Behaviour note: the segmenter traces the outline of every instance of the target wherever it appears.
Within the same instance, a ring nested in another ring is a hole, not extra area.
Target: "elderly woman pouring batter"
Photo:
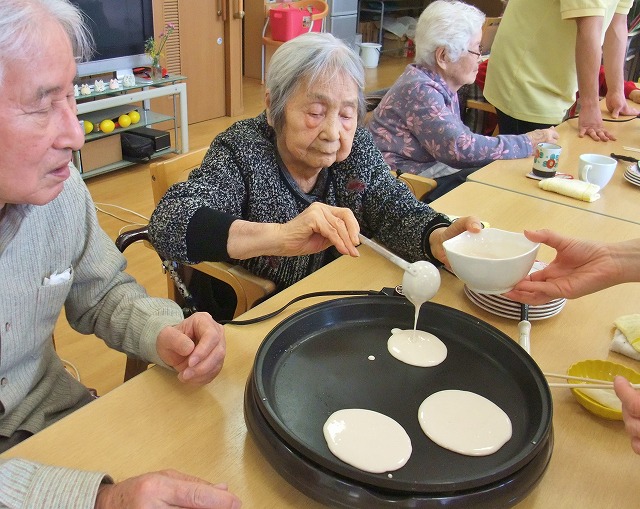
[[[448,218],[417,200],[403,183],[394,179],[369,133],[357,125],[364,114],[364,72],[359,56],[331,34],[308,33],[280,46],[272,58],[266,84],[266,111],[256,118],[239,121],[214,139],[200,167],[191,173],[188,180],[170,188],[153,214],[150,225],[151,240],[160,253],[170,259],[188,262],[226,260],[240,264],[253,273],[274,281],[279,290],[287,287],[323,266],[336,256],[332,245],[342,254],[357,256],[358,232],[374,237],[408,261],[423,259],[446,262],[442,242],[465,230],[478,231],[481,223],[475,218],[463,218],[452,225]]]

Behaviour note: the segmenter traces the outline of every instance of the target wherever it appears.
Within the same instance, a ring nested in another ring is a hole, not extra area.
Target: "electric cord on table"
[[[393,288],[384,288],[381,290],[355,290],[333,291],[323,291],[310,293],[301,295],[293,299],[280,308],[267,314],[250,319],[244,320],[219,320],[218,322],[223,325],[248,325],[267,320],[279,314],[291,305],[303,299],[326,296],[361,296],[384,295],[390,296],[399,295]]]
[[[619,123],[627,122],[640,118],[640,113],[639,115],[628,117],[630,118],[618,119],[602,118],[603,123],[604,122],[608,122]],[[570,116],[565,120],[570,120],[579,118],[579,114],[571,116]]]

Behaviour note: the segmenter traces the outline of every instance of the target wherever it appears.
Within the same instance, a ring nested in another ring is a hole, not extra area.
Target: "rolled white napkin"
[[[615,329],[615,330],[612,342],[610,346],[610,350],[640,361],[640,354],[631,344],[627,339],[627,338],[619,329]]]
[[[594,184],[578,180],[572,180],[554,177],[539,181],[539,187],[545,190],[553,192],[588,202],[592,202],[601,197],[599,193],[600,187]]]
[[[631,314],[618,317],[614,322],[614,324],[625,336],[627,340],[634,348],[636,350],[640,352],[640,314]]]

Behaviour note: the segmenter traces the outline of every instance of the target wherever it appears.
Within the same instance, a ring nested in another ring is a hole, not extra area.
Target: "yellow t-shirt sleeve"
[[[597,16],[605,17],[607,10],[611,4],[611,0],[561,0],[560,4],[561,18],[564,20],[580,17]],[[619,14],[628,15],[634,0],[619,0],[615,9],[615,13]]]

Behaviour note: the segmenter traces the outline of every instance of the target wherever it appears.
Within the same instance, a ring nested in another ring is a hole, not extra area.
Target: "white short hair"
[[[468,50],[472,37],[481,30],[485,19],[485,14],[474,6],[455,0],[435,0],[424,9],[417,23],[415,40],[416,48],[415,63],[433,68],[435,64],[435,52],[437,48],[444,47],[451,61],[457,61],[463,53]]]
[[[81,11],[68,0],[0,0],[0,84],[2,84],[5,70],[7,63],[15,61],[26,60],[34,51],[38,51],[38,46],[41,42],[41,36],[38,28],[44,19],[51,19],[57,21],[69,37],[76,58],[80,61],[88,59],[92,52],[93,44],[91,35],[86,26]]]
[[[265,85],[270,95],[270,106],[269,113],[275,130],[278,134],[284,125],[285,108],[288,102],[297,91],[299,86],[304,83],[308,85],[324,80],[330,81],[341,74],[352,79],[358,87],[358,118],[360,123],[366,112],[366,105],[364,95],[365,76],[362,62],[357,53],[339,39],[328,33],[309,32],[301,35],[285,43],[276,50],[270,62]]]

